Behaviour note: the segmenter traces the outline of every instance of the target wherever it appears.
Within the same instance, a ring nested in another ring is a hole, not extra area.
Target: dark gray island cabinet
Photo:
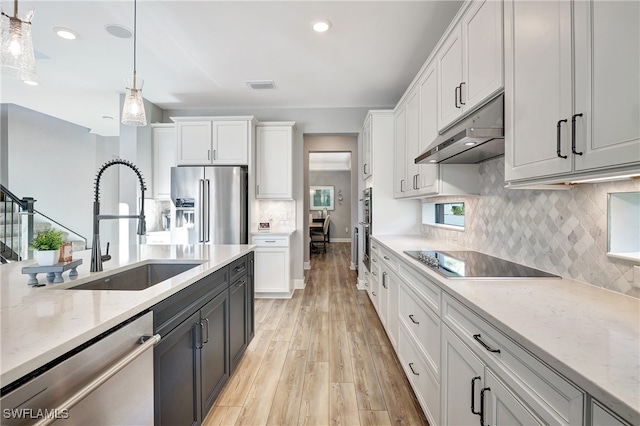
[[[253,256],[251,252],[154,306],[154,332],[161,334],[162,340],[154,350],[154,383],[155,425],[200,425],[241,358],[254,333]]]

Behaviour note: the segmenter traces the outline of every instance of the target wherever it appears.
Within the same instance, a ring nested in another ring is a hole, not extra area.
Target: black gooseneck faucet
[[[95,185],[93,209],[93,236],[90,272],[98,272],[103,270],[102,262],[111,258],[108,254],[104,256],[101,253],[99,233],[99,222],[103,219],[120,219],[124,218],[131,219],[139,219],[137,233],[139,235],[146,235],[146,225],[144,211],[144,195],[146,188],[143,176],[137,167],[129,161],[121,159],[116,159],[107,162],[99,169],[95,179]],[[132,169],[136,174],[140,182],[141,194],[141,207],[139,215],[101,215],[99,197],[100,180],[102,175],[106,169],[115,165],[123,165]]]

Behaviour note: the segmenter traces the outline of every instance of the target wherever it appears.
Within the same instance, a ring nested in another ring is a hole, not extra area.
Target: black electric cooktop
[[[558,276],[536,269],[474,251],[436,251],[421,250],[417,251],[403,251],[408,255],[414,258],[447,278],[493,279],[500,278],[516,279],[523,278],[560,278]]]

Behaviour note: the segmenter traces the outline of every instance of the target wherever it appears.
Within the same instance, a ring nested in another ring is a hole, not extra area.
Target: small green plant
[[[33,250],[54,250],[59,249],[63,242],[63,234],[61,231],[57,231],[51,228],[48,228],[38,233],[31,243],[29,247]]]
[[[453,205],[451,208],[453,215],[462,216],[464,215],[464,205],[460,206]]]

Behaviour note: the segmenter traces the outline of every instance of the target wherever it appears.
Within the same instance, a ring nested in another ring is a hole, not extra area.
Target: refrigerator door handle
[[[206,189],[205,193],[207,198],[206,213],[206,235],[205,242],[210,242],[210,237],[211,215],[211,201],[210,203],[211,198],[210,181],[209,179],[206,179]]]
[[[204,220],[205,216],[204,197],[204,179],[199,179],[199,198],[198,200],[201,218],[198,222],[198,242],[204,242]]]

